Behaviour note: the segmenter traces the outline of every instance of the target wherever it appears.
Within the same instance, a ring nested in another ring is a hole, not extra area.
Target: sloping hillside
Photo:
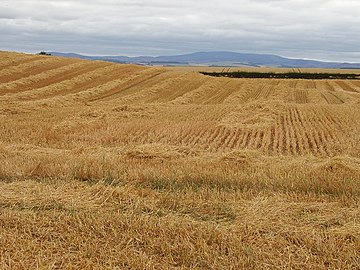
[[[0,52],[0,267],[6,269],[40,268],[69,269],[230,269],[355,269],[359,267],[360,227],[359,197],[360,191],[360,87],[359,81],[323,80],[240,79],[208,77],[186,69],[155,68],[67,58]]]
[[[129,65],[112,64],[105,62],[94,62],[53,57],[17,55],[2,53],[0,80],[0,111],[2,115],[11,114],[27,115],[30,113],[43,115],[42,109],[69,111],[73,117],[80,121],[93,120],[101,125],[95,133],[91,132],[91,136],[103,137],[104,125],[114,125],[112,136],[117,143],[102,146],[127,146],[131,137],[131,144],[142,144],[159,143],[190,148],[210,153],[249,149],[256,150],[266,155],[282,154],[299,156],[309,154],[317,156],[352,155],[358,157],[358,153],[352,153],[359,134],[353,131],[359,126],[360,83],[356,81],[318,81],[294,80],[210,78],[197,73]],[[64,112],[56,117],[57,124],[63,121],[70,121]],[[72,140],[69,147],[79,143]],[[65,138],[62,144],[70,144]],[[92,115],[99,115],[100,120]]]

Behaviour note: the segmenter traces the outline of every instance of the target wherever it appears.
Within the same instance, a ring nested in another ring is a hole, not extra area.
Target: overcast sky
[[[6,50],[27,52],[50,51],[73,52],[95,55],[170,55],[201,51],[229,51],[263,53],[271,53],[284,56],[328,60],[360,62],[360,0],[354,0],[183,0],[179,1],[163,0],[45,0],[0,0],[0,50]]]

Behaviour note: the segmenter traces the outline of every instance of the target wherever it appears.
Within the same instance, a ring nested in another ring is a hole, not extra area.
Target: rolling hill
[[[115,56],[88,56],[71,53],[50,52],[52,55],[66,57],[72,57],[91,60],[100,60],[123,63],[139,63],[147,65],[195,65],[218,66],[250,66],[257,67],[262,66],[273,67],[296,68],[360,68],[360,63],[347,63],[327,62],[299,59],[291,59],[275,55],[263,54],[236,53],[234,52],[199,52],[190,54],[170,56],[160,56],[156,57],[144,56],[137,57]]]
[[[0,52],[0,268],[5,269],[289,269],[359,269],[360,239],[360,80],[327,80],[218,78],[203,75],[191,68],[150,67],[61,57]]]

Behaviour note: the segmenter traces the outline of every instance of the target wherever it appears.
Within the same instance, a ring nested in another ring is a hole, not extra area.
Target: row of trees
[[[360,79],[360,74],[356,74],[334,73],[311,73],[289,72],[285,73],[263,72],[254,72],[238,71],[233,72],[199,72],[205,75],[219,77],[242,78],[266,78],[289,79],[345,79],[349,79],[356,80]]]
[[[42,52],[38,53],[38,55],[42,55],[51,56],[51,54],[44,51],[40,51]]]

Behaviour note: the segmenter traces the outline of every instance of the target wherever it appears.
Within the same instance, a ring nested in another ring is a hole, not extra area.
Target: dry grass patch
[[[211,78],[194,73],[195,68],[153,68],[76,60],[67,60],[0,52],[1,79],[0,88],[0,269],[360,269],[360,214],[359,210],[360,182],[360,115],[357,82],[303,81],[292,80]]]

